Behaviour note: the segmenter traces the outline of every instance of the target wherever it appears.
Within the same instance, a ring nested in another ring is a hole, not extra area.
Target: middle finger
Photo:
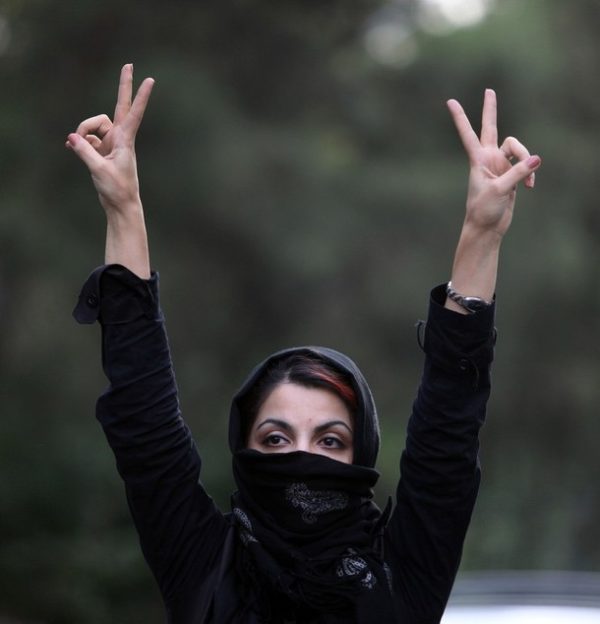
[[[482,115],[481,138],[481,142],[482,146],[487,147],[491,146],[496,148],[498,139],[497,126],[497,104],[495,91],[491,89],[485,89],[484,100]]]
[[[115,106],[114,123],[117,124],[121,123],[128,113],[131,106],[133,78],[133,64],[125,64],[122,69],[120,76],[116,107]]]

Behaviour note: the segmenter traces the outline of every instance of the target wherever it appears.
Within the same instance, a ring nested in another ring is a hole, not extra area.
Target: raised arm
[[[229,526],[199,482],[201,462],[189,429],[181,417],[177,390],[164,321],[159,302],[158,275],[150,270],[146,232],[139,190],[135,152],[135,140],[153,85],[153,79],[144,80],[132,102],[133,68],[126,64],[121,71],[116,108],[112,122],[105,114],[84,120],[74,133],[68,135],[67,144],[87,166],[107,217],[106,266],[97,267],[83,286],[74,316],[81,323],[100,322],[102,329],[102,365],[110,384],[97,401],[96,414],[115,456],[118,470],[125,484],[128,503],[139,534],[143,552],[159,584],[171,621],[193,621],[174,615],[181,610],[204,609],[209,595],[210,583]]]
[[[485,419],[490,389],[490,370],[495,339],[494,324],[495,305],[493,301],[501,242],[512,221],[517,185],[522,182],[530,189],[534,184],[534,172],[541,164],[539,156],[531,156],[525,147],[514,138],[508,138],[498,147],[496,123],[496,95],[489,88],[485,93],[480,139],[474,132],[460,104],[453,99],[447,103],[470,161],[470,171],[466,214],[455,257],[451,279],[453,289],[463,295],[482,299],[491,305],[482,305],[473,313],[446,296],[446,285],[442,284],[432,291],[423,344],[426,355],[423,376],[408,425],[406,447],[401,459],[401,478],[397,492],[397,504],[387,528],[386,546],[395,586],[398,611],[401,621],[437,624],[440,620],[460,562],[464,540],[479,487],[478,433]]]
[[[492,89],[485,90],[480,138],[476,135],[461,105],[455,100],[449,100],[447,104],[470,162],[470,171],[465,219],[456,251],[451,280],[453,289],[462,295],[478,297],[490,302],[495,291],[500,246],[504,235],[510,226],[512,220],[518,183],[523,182],[526,188],[534,188],[535,172],[542,162],[538,155],[531,156],[525,146],[513,137],[508,137],[498,146],[496,94]],[[448,298],[445,306],[466,315],[467,310]]]
[[[133,74],[133,65],[127,64],[121,70],[116,106],[113,121],[105,113],[89,118],[80,123],[76,131],[68,135],[66,147],[72,149],[88,168],[107,219],[107,230],[105,256],[105,264],[121,264],[143,279],[150,278],[150,267],[148,245],[143,209],[140,197],[135,150],[135,141],[154,83],[153,78],[146,78],[141,84],[132,102]]]

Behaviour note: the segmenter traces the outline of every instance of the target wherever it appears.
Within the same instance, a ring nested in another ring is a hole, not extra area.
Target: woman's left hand
[[[470,169],[465,224],[481,232],[493,232],[501,237],[505,234],[511,223],[516,195],[516,186],[523,180],[525,187],[533,188],[535,181],[535,171],[541,165],[541,159],[538,155],[531,156],[526,147],[514,137],[507,137],[499,147],[498,142],[496,93],[491,89],[486,89],[484,97],[481,132],[480,138],[476,135],[462,107],[458,101],[452,99],[446,102],[470,162]]]
[[[535,181],[535,171],[541,166],[541,158],[536,155],[532,157],[526,147],[513,137],[508,137],[498,146],[496,93],[487,88],[484,97],[481,134],[479,138],[475,133],[461,105],[455,100],[449,100],[447,104],[470,162],[470,169],[465,218],[455,255],[451,278],[453,289],[462,294],[490,301],[495,291],[499,254],[502,239],[511,224],[515,202],[517,185],[522,181],[527,188],[533,188]],[[446,307],[465,314],[466,310],[452,300],[446,299]]]

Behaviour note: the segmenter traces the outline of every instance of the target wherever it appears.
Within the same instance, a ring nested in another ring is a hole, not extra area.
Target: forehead
[[[318,425],[329,420],[339,420],[351,428],[352,424],[350,413],[344,402],[333,392],[324,388],[304,386],[296,383],[285,382],[276,386],[263,403],[258,412],[255,425],[258,425],[267,418],[275,418],[287,421],[295,425]]]

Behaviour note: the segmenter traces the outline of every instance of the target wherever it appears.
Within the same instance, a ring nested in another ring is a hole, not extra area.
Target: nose
[[[310,440],[306,439],[300,438],[296,441],[296,450],[299,451],[310,452],[314,452],[311,445]]]

